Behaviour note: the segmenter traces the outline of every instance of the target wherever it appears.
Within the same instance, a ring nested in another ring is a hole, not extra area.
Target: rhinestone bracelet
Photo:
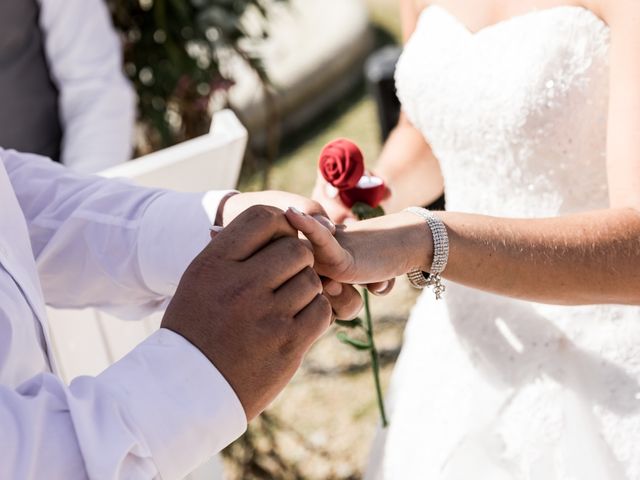
[[[415,288],[422,289],[432,286],[437,300],[441,299],[446,289],[442,282],[442,274],[447,265],[449,253],[449,240],[445,224],[433,213],[426,209],[416,207],[412,207],[405,210],[424,219],[429,227],[433,237],[433,248],[434,254],[432,264],[429,272],[423,272],[420,268],[416,268],[410,271],[407,275],[410,282]]]

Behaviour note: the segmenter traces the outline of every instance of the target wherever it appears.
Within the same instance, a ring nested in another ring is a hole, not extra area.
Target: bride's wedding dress
[[[544,305],[495,296],[448,282],[444,301],[436,302],[431,291],[426,291],[414,308],[405,336],[405,344],[390,386],[391,426],[374,447],[368,478],[394,480],[635,480],[640,479],[640,308],[616,306],[570,307]],[[610,29],[590,10],[573,6],[540,10],[504,21],[474,33],[440,6],[425,9],[400,61],[395,78],[405,113],[424,135],[441,163],[445,180],[448,210],[507,217],[548,217],[608,207],[605,149],[607,119]],[[557,277],[539,278],[563,289]]]

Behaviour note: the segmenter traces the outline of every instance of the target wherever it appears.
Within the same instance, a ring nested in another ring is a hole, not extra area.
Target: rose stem
[[[366,327],[366,331],[370,347],[370,352],[378,406],[380,413],[383,428],[386,428],[388,425],[381,386],[380,378],[379,359],[377,350],[375,344],[373,332],[373,327],[369,303],[369,293],[365,288],[363,296],[365,311]]]

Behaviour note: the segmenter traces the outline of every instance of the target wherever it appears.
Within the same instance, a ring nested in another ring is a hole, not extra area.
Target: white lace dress
[[[550,306],[496,296],[450,283],[444,301],[436,302],[431,291],[425,292],[414,309],[405,336],[405,344],[390,387],[391,426],[375,445],[367,478],[393,480],[640,480],[640,308],[615,306],[568,307]],[[609,27],[591,11],[576,6],[558,7],[516,17],[474,33],[444,9],[434,6],[425,9],[400,61],[396,75],[398,91],[406,113],[428,141],[444,170],[448,210],[508,217],[548,217],[608,207],[608,196],[605,159],[608,89]],[[539,280],[554,283],[554,277]]]

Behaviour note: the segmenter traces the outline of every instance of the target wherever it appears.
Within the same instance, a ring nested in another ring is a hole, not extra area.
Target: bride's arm
[[[443,181],[438,162],[420,131],[413,126],[404,113],[402,113],[398,124],[391,133],[383,148],[374,171],[379,176],[383,178],[393,193],[383,204],[385,211],[390,212],[398,211],[411,205],[429,205],[443,194]],[[319,174],[313,194],[313,199],[320,202],[335,222],[343,223],[346,218],[354,218],[352,212],[338,200],[331,198],[326,194],[324,180]],[[400,9],[404,41],[408,40],[414,31],[420,11],[429,4],[421,0],[400,0]]]
[[[586,213],[559,218],[517,220],[448,212],[438,214],[447,226],[450,242],[449,262],[444,274],[444,278],[475,288],[507,296],[545,303],[570,305],[615,303],[640,305],[640,211],[627,208]],[[423,219],[410,213],[402,212],[353,224],[338,232],[334,238],[329,231],[310,217],[301,217],[290,210],[287,215],[293,226],[304,233],[312,242],[316,256],[315,269],[321,274],[346,283],[371,283],[402,275],[414,268],[429,271],[433,255],[431,236]]]
[[[382,178],[391,189],[392,194],[382,205],[386,212],[396,212],[411,205],[429,205],[439,198],[443,194],[444,185],[439,163],[426,142],[423,135],[413,126],[403,113],[397,126],[391,133],[380,155],[375,173]]]
[[[528,300],[557,304],[602,304],[607,303],[640,304],[640,212],[629,208],[594,212],[558,218],[516,220],[446,212],[440,216],[447,226],[450,240],[450,259],[444,277],[462,284],[487,291]],[[428,269],[432,258],[431,241],[420,256],[420,249],[405,249],[406,262]],[[421,229],[405,213],[403,218],[410,230]],[[402,245],[402,239],[396,238],[392,242]]]
[[[640,206],[640,58],[638,54],[640,49],[640,3],[635,0],[600,0],[602,17],[610,25],[612,34],[610,60],[610,96],[607,145],[610,198],[612,207]]]
[[[600,13],[612,28],[610,99],[608,134],[608,167],[611,209],[557,218],[516,220],[448,212],[438,214],[448,228],[451,250],[445,278],[479,289],[513,297],[554,304],[594,304],[615,303],[640,305],[640,58],[637,54],[640,48],[640,3],[635,0],[604,0]],[[414,266],[428,271],[433,254],[431,240],[423,220],[405,212],[352,225],[337,234],[340,246],[306,219],[291,218],[291,222],[315,241],[318,269],[324,274],[337,276],[339,280],[366,283],[404,274]]]
[[[422,134],[410,121],[405,113],[401,113],[399,122],[388,138],[379,157],[375,172],[391,187],[392,195],[383,204],[384,210],[390,213],[399,211],[411,205],[430,205],[442,195],[444,188],[444,184],[438,161]],[[400,0],[400,12],[404,42],[407,42],[415,30],[420,12],[431,3],[423,0]]]

